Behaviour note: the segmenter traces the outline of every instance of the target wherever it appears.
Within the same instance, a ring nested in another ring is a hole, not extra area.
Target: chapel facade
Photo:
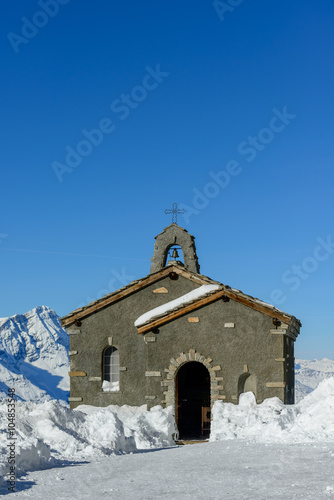
[[[276,396],[286,403],[294,403],[294,343],[299,333],[301,324],[298,319],[262,301],[201,274],[194,239],[184,228],[172,223],[157,236],[149,274],[65,316],[61,321],[70,336],[70,407],[74,408],[81,404],[97,406],[120,405],[174,406],[176,421],[180,438],[206,436],[210,427],[210,411],[216,399],[237,404],[241,393],[252,390],[258,403],[267,398]]]

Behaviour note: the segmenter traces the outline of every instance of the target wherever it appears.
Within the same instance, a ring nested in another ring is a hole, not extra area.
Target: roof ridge
[[[101,305],[106,302],[111,298],[115,296],[120,295],[133,287],[146,281],[149,281],[148,285],[156,280],[149,278],[153,278],[156,276],[158,281],[160,275],[163,276],[167,275],[174,270],[181,275],[185,275],[189,279],[194,278],[204,284],[209,281],[212,284],[221,284],[221,283],[210,279],[209,277],[202,275],[198,273],[194,273],[176,264],[165,266],[165,267],[159,270],[149,274],[144,277],[137,279],[110,293],[100,298],[93,301],[82,307],[76,309],[61,318],[62,325],[67,326],[73,323],[78,319],[85,316],[84,312],[96,306]],[[70,320],[75,317],[79,317],[72,320]]]

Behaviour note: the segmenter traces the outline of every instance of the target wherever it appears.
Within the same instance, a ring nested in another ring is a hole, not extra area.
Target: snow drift
[[[280,399],[276,398],[267,399],[257,406],[253,393],[248,392],[241,395],[239,405],[219,401],[215,402],[212,413],[212,420],[210,441],[216,441],[241,438],[259,442],[281,442],[281,443],[334,441],[334,377],[322,381],[315,390],[298,403],[294,405],[284,405]]]
[[[173,436],[176,433],[172,408],[164,409],[158,405],[149,411],[144,407],[114,406],[100,408],[83,405],[73,411],[54,401],[48,401],[40,404],[18,401],[16,405],[16,437],[15,446],[17,471],[33,470],[54,465],[58,461],[70,461],[91,460],[93,457],[121,453],[129,453],[144,449],[159,448],[174,445]],[[4,401],[0,406],[0,425],[1,429],[0,440],[0,471],[2,475],[7,472],[6,462],[8,457],[7,414],[7,406]]]

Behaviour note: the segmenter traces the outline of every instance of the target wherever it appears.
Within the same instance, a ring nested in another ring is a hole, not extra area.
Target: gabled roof
[[[200,285],[207,284],[219,284],[219,282],[213,280],[203,275],[192,273],[181,266],[175,265],[169,265],[159,271],[150,274],[143,278],[133,281],[121,288],[101,298],[90,303],[86,306],[77,309],[65,316],[61,318],[61,323],[63,327],[69,326],[77,321],[79,321],[85,317],[102,309],[117,301],[122,299],[153,283],[154,283],[174,272]]]
[[[234,300],[274,318],[288,324],[293,323],[299,328],[300,322],[294,316],[287,314],[271,305],[251,296],[245,294],[239,290],[230,287],[203,275],[191,272],[179,265],[169,265],[162,269],[143,278],[134,281],[125,286],[120,289],[108,294],[102,298],[92,302],[85,306],[76,310],[61,318],[61,323],[63,327],[68,327],[78,321],[148,286],[173,273],[175,273],[200,285],[214,284],[220,287],[204,298],[200,297],[190,304],[182,304],[172,311],[165,313],[144,325],[138,329],[138,333],[145,333],[153,328],[185,314],[191,310],[196,309],[225,296],[230,299]]]

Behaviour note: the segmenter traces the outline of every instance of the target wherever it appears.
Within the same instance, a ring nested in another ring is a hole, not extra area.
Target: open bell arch
[[[181,247],[184,259],[184,265],[187,270],[194,273],[199,273],[200,269],[196,252],[195,241],[194,243],[195,238],[191,235],[183,228],[174,223],[173,223],[167,227],[158,235],[154,238],[156,239],[153,256],[151,260],[151,266],[150,273],[156,272],[162,269],[166,265],[167,253],[170,247],[174,245],[177,245]]]

